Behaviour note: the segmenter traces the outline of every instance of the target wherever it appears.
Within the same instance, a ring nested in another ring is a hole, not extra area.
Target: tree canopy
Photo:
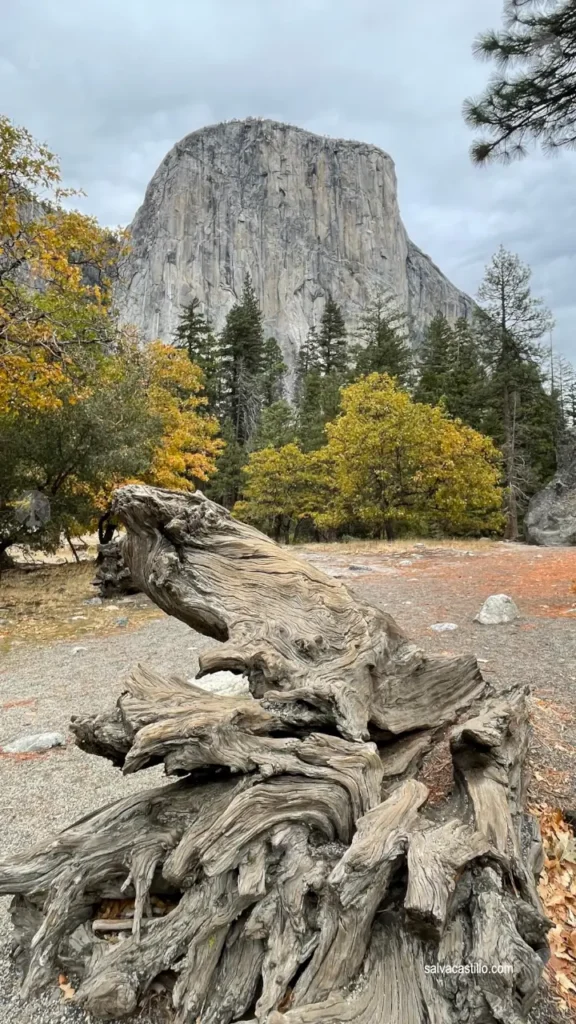
[[[441,408],[417,403],[386,374],[371,374],[341,390],[342,414],[326,426],[327,444],[318,450],[306,453],[293,443],[276,450],[270,448],[251,454],[246,469],[245,500],[235,507],[235,513],[279,536],[286,536],[303,519],[311,519],[317,528],[327,531],[361,532],[369,536],[392,537],[402,532],[478,533],[496,531],[502,526],[499,453],[491,440],[448,416]]]
[[[123,342],[113,354],[105,354],[97,347],[78,346],[73,352],[75,380],[65,378],[58,389],[53,382],[54,401],[50,408],[30,408],[25,417],[9,412],[0,413],[0,551],[16,543],[45,549],[57,547],[61,533],[74,536],[92,529],[108,502],[111,488],[135,479],[160,486],[191,490],[215,472],[215,460],[223,446],[215,419],[198,414],[203,404],[201,371],[190,363],[184,353],[158,342],[141,349],[133,343]],[[22,516],[22,504],[31,495],[41,496],[49,514],[41,529]]]
[[[525,155],[529,142],[538,142],[546,152],[574,146],[576,139],[576,0],[506,0],[504,8],[504,25],[502,31],[490,31],[480,36],[475,45],[475,53],[481,58],[495,61],[497,71],[482,96],[465,101],[464,116],[469,126],[482,132],[470,150],[475,163],[484,163],[492,159],[508,160]]]
[[[111,340],[113,329],[109,313],[111,294],[110,283],[123,240],[121,235],[101,228],[94,219],[62,207],[62,200],[77,194],[62,187],[58,159],[44,146],[36,142],[26,129],[16,126],[7,117],[0,117],[0,410],[48,408],[59,401],[58,393],[67,375],[74,370],[68,349],[77,344],[105,344]]]

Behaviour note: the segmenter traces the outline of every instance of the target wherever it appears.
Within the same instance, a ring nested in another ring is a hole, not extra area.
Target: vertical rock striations
[[[348,321],[353,322],[370,297],[384,288],[392,291],[420,328],[440,310],[451,319],[470,313],[473,301],[453,286],[426,256],[409,241],[400,217],[394,163],[388,155],[373,145],[328,138],[273,121],[250,119],[219,124],[194,132],[175,145],[157,170],[131,228],[131,250],[122,269],[118,298],[122,320],[137,324],[145,339],[172,337],[182,305],[197,295],[218,330],[240,293],[245,273],[249,271],[262,306],[267,332],[279,339],[289,366],[294,364],[295,355],[311,324],[319,320],[328,292],[342,305]]]

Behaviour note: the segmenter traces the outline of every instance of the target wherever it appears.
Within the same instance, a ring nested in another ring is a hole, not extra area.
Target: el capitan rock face
[[[421,330],[439,310],[452,320],[469,313],[473,305],[408,238],[399,214],[395,169],[391,157],[373,145],[324,137],[274,121],[250,119],[209,126],[190,134],[172,148],[153,177],[131,227],[131,250],[122,269],[118,298],[122,321],[137,324],[145,340],[172,338],[182,306],[197,295],[217,331],[241,292],[245,273],[250,274],[263,311],[266,332],[279,340],[289,366],[293,366],[296,354],[312,323],[319,322],[328,292],[342,306],[348,323],[353,323],[369,299],[384,289],[391,290]]]

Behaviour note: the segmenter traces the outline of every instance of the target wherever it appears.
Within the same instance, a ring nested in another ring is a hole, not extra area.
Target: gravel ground
[[[341,578],[360,596],[393,613],[400,625],[430,651],[476,652],[487,675],[509,683],[520,681],[532,686],[537,737],[533,753],[535,779],[531,798],[576,807],[576,627],[564,610],[570,603],[568,581],[576,578],[576,552],[566,552],[569,564],[556,573],[550,552],[536,553],[535,549],[501,545],[487,552],[414,549],[414,553],[386,555],[306,554],[319,567]],[[123,677],[136,662],[187,677],[195,675],[198,649],[210,642],[176,621],[163,616],[133,631],[129,628],[111,636],[14,648],[0,663],[0,745],[23,733],[66,729],[71,714],[97,712],[116,700]],[[100,805],[163,781],[160,767],[125,778],[104,759],[89,756],[71,745],[26,759],[0,754],[2,827],[2,858],[43,840]],[[7,899],[0,899],[0,1024],[71,1024],[93,1020],[83,1010],[64,1004],[57,989],[22,1005],[18,995],[18,976],[9,959],[10,928]],[[507,592],[518,602],[523,617],[518,623],[499,627],[482,627],[471,621],[484,599],[492,592]],[[545,992],[531,1019],[536,1024],[552,1024],[564,1022]],[[166,1019],[164,1007],[153,1003],[139,1014],[139,1024],[153,1024]],[[453,621],[458,629],[438,634],[430,630],[431,623]],[[545,567],[554,571],[541,573],[545,595],[539,594],[533,573]],[[561,595],[549,578],[565,580]]]
[[[0,665],[0,687],[2,714],[0,721],[0,746],[22,733],[58,730],[66,733],[71,714],[97,712],[113,703],[121,690],[120,681],[137,661],[168,674],[193,676],[197,668],[196,650],[210,642],[174,619],[163,617],[140,629],[93,640],[83,638],[80,644],[86,649],[73,653],[79,642],[22,647],[4,657]],[[27,759],[5,755],[0,758],[1,855],[2,859],[46,839],[99,806],[165,781],[160,766],[125,778],[106,759],[85,755],[73,743]],[[23,1003],[18,996],[19,979],[9,957],[11,927],[8,914],[9,896],[0,898],[0,1024],[53,1024],[92,1021],[92,1017],[79,1008],[65,1005],[58,989]],[[152,1024],[163,1018],[162,1008],[153,1006],[139,1015],[140,1024]]]

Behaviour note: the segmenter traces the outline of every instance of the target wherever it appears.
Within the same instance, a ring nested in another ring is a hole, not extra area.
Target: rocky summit
[[[417,334],[438,311],[452,320],[469,314],[473,301],[451,284],[430,259],[409,240],[400,216],[393,159],[376,146],[317,135],[299,128],[268,120],[249,119],[209,126],[190,134],[172,148],[154,175],[130,229],[132,248],[122,267],[118,298],[122,321],[136,324],[145,340],[172,338],[182,306],[197,296],[217,331],[222,327],[228,311],[240,295],[245,274],[249,272],[263,311],[266,333],[277,338],[290,368],[310,326],[319,321],[328,293],[341,305],[347,322],[353,324],[365,304],[382,290],[390,291],[412,316]]]

